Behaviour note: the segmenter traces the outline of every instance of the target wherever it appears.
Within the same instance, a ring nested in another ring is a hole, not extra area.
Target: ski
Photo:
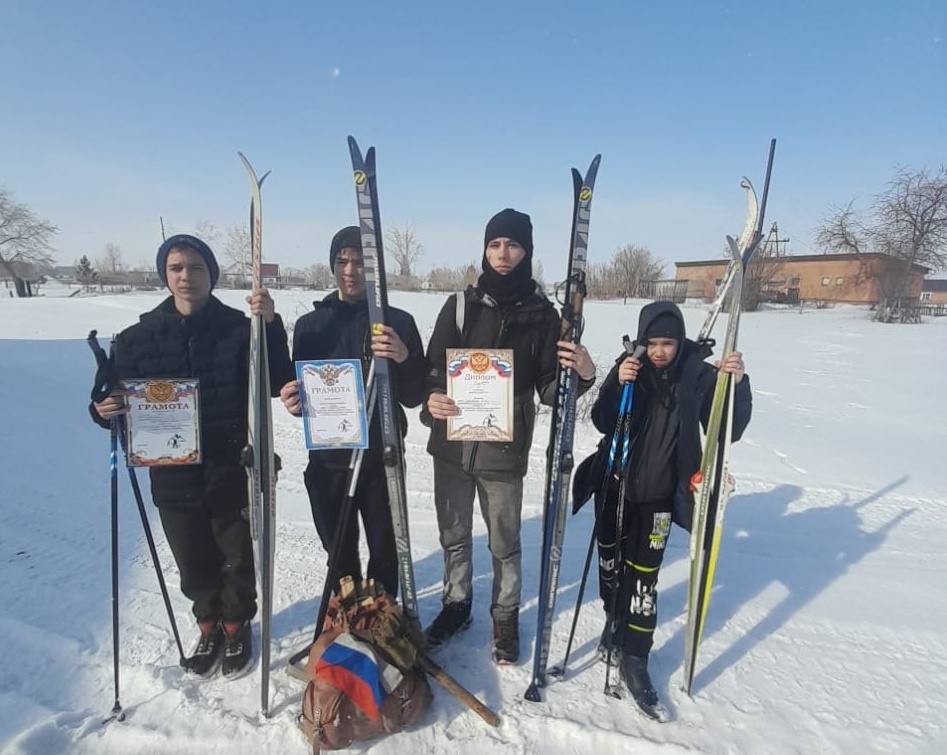
[[[737,268],[736,261],[731,253],[731,260],[723,277],[715,292],[715,296],[704,322],[696,339],[696,343],[706,343],[711,346],[715,345],[710,340],[710,334],[722,309],[735,277]],[[741,187],[745,190],[746,204],[744,228],[739,238],[738,243],[741,249],[748,249],[758,231],[757,226],[761,224],[759,205],[756,193],[750,180],[744,176],[741,181]]]
[[[402,608],[410,626],[420,631],[415,579],[409,532],[402,432],[397,421],[397,410],[390,365],[387,358],[374,358],[376,402],[382,430],[383,457],[398,558]],[[374,146],[369,148],[364,158],[355,139],[349,135],[348,140],[357,199],[360,230],[365,269],[367,302],[372,333],[378,333],[386,323],[388,300],[377,189]]]
[[[579,379],[574,370],[559,365],[557,373],[557,396],[551,414],[544,498],[540,580],[536,638],[531,682],[524,695],[527,700],[537,702],[541,700],[539,689],[545,686],[554,608],[556,600],[571,476],[574,464],[573,451],[576,406]],[[583,323],[582,311],[586,292],[586,263],[591,205],[601,155],[595,155],[584,177],[576,169],[572,169],[574,200],[567,274],[563,292],[560,339],[580,343]]]
[[[261,646],[261,711],[264,717],[269,717],[269,681],[273,595],[276,515],[275,508],[275,492],[278,468],[273,445],[271,398],[265,323],[262,314],[251,317],[249,360],[248,441],[243,453],[243,460],[249,471],[249,517],[260,596]],[[245,156],[238,152],[249,178],[251,190],[250,226],[252,257],[252,277],[254,289],[262,287],[262,216],[261,185],[269,173],[259,178]]]
[[[734,404],[736,384],[729,373],[718,372],[706,432],[700,470],[694,474],[690,486],[695,499],[690,546],[690,570],[684,658],[684,690],[689,696],[692,690],[696,657],[701,639],[712,585],[726,505],[734,486],[729,467],[729,455],[732,438]],[[748,193],[746,222],[739,242],[728,236],[727,240],[731,256],[729,290],[718,291],[714,304],[719,312],[725,298],[729,295],[730,305],[727,326],[721,352],[722,360],[736,350],[741,310],[744,273],[762,238],[762,229],[775,149],[775,138],[770,145],[762,201],[758,204],[749,195],[753,194],[752,185],[744,178],[742,184]],[[716,316],[712,309],[708,321],[711,327]],[[748,235],[745,230],[752,224],[754,232]]]

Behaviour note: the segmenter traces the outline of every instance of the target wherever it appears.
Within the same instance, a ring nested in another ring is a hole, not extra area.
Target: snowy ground
[[[448,671],[501,715],[502,725],[493,730],[440,688],[423,723],[410,732],[353,748],[356,752],[601,753],[622,751],[778,753],[938,753],[947,751],[947,586],[947,498],[940,474],[947,442],[943,381],[947,371],[947,317],[915,326],[873,325],[861,307],[817,311],[773,310],[744,316],[741,337],[755,391],[755,418],[732,456],[739,486],[731,504],[692,700],[680,691],[686,574],[686,539],[675,531],[662,573],[660,619],[651,668],[656,685],[673,713],[665,726],[643,719],[629,703],[602,696],[603,667],[593,661],[602,613],[590,594],[582,611],[570,675],[549,687],[542,705],[525,702],[535,628],[545,425],[538,428],[524,506],[523,658],[518,665],[498,669],[490,662],[489,561],[482,524],[477,523],[475,550],[475,621],[464,637],[437,657]],[[282,672],[284,660],[310,636],[326,560],[314,532],[302,480],[305,455],[299,423],[276,407],[276,443],[286,468],[279,482],[272,719],[258,717],[259,672],[234,682],[183,680],[127,479],[121,475],[121,698],[128,720],[103,727],[100,722],[112,703],[107,436],[85,414],[94,362],[83,340],[92,327],[107,335],[126,326],[162,298],[155,294],[0,301],[0,601],[0,749],[4,753],[302,753],[308,750],[294,723],[302,687]],[[411,525],[422,618],[427,623],[439,608],[440,562],[425,433],[415,417],[408,436],[408,479]],[[569,521],[551,661],[561,658],[590,528],[589,511]],[[591,302],[585,339],[601,368],[609,364],[624,332],[633,332],[640,303]],[[188,650],[196,634],[151,503],[147,503]],[[413,311],[426,340],[444,295],[392,294],[392,303]],[[276,292],[277,308],[291,320],[306,310],[314,294]],[[591,451],[598,437],[585,423],[577,436],[581,451]],[[696,333],[705,310],[686,308],[689,330]],[[225,292],[222,299],[239,306],[240,292]]]

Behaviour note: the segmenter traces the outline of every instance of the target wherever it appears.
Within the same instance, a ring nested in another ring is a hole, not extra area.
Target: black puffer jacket
[[[196,506],[212,499],[216,505],[231,498],[236,506],[244,507],[247,500],[247,476],[239,456],[247,441],[247,415],[250,319],[241,312],[225,305],[212,296],[207,304],[193,315],[184,316],[177,312],[171,296],[153,310],[141,315],[139,322],[120,333],[116,340],[115,367],[119,379],[196,378],[200,380],[200,409],[202,464],[191,466],[150,468],[152,496],[157,506]],[[292,375],[286,332],[278,315],[266,328],[272,393],[276,397],[280,388]],[[105,428],[109,425],[92,410],[93,419]]]
[[[314,302],[314,310],[300,317],[294,327],[292,361],[324,359],[362,359],[363,378],[367,379],[371,356],[369,319],[367,301],[348,303],[339,299],[338,292],[332,292],[320,302]],[[402,431],[406,431],[407,422],[401,406],[416,407],[424,397],[424,377],[425,367],[422,341],[413,317],[405,311],[389,306],[386,311],[388,323],[397,333],[408,349],[408,358],[401,364],[389,360]],[[380,469],[382,460],[382,441],[379,417],[376,412],[369,430],[369,446],[362,464],[367,469]],[[347,468],[352,453],[347,450],[322,450],[310,452],[310,463],[330,468]]]
[[[627,495],[631,500],[645,502],[675,497],[674,521],[689,531],[692,515],[693,497],[685,492],[693,473],[699,469],[702,455],[701,426],[705,428],[710,412],[717,372],[714,366],[704,361],[711,353],[706,345],[685,340],[674,362],[666,370],[657,370],[645,358],[634,388],[632,418],[632,444],[629,458]],[[619,364],[625,358],[622,354],[603,383],[592,411],[593,425],[610,440],[617,421],[622,388],[617,378]],[[736,385],[733,430],[733,441],[739,440],[750,421],[752,412],[752,397],[749,376]],[[644,308],[639,319],[637,342],[642,340],[649,324],[661,314],[670,313],[679,319],[683,333],[683,318],[677,306],[669,302],[656,302]]]
[[[512,349],[514,353],[514,439],[511,443],[490,442],[446,441],[446,421],[435,420],[423,409],[422,420],[432,428],[427,450],[431,455],[459,466],[467,472],[505,473],[522,477],[526,474],[535,421],[534,392],[538,392],[542,404],[552,405],[556,397],[556,380],[558,364],[556,343],[559,338],[560,318],[550,301],[537,291],[513,306],[501,307],[479,289],[471,286],[462,294],[465,298],[463,334],[457,332],[456,294],[448,298],[437,319],[427,350],[427,394],[437,391],[446,393],[446,349],[451,348],[497,348]],[[595,382],[579,380],[579,393],[587,391]]]

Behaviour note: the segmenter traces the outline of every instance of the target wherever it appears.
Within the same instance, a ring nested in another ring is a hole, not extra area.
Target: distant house
[[[923,281],[920,297],[921,304],[947,304],[947,279],[927,279]]]
[[[261,263],[261,275],[263,285],[278,288],[280,287],[280,266],[276,263]]]
[[[789,255],[770,259],[768,263],[773,265],[773,273],[765,290],[772,300],[793,303],[804,301],[862,304],[876,304],[885,297],[881,286],[895,261],[886,254],[860,254]],[[727,259],[675,263],[677,281],[687,281],[687,298],[711,299],[727,268]],[[917,300],[921,293],[925,276],[930,270],[913,263],[902,297]]]
[[[75,280],[76,268],[73,264],[67,266],[56,266],[52,268],[51,277],[57,280]]]
[[[219,286],[229,288],[250,288],[252,280],[252,268],[242,264],[231,264],[221,270]],[[265,287],[280,288],[282,284],[279,264],[263,262],[261,266],[262,282]]]

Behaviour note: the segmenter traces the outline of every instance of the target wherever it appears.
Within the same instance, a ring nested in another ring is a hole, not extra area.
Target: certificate
[[[368,429],[365,394],[360,359],[345,360],[313,360],[296,362],[296,371],[299,382],[305,440],[308,450],[351,448],[366,448],[368,444]]]
[[[509,349],[447,349],[447,395],[455,401],[461,413],[447,419],[447,440],[509,442],[513,440],[513,351]]]
[[[123,380],[121,386],[126,392],[128,411],[126,418],[127,443],[126,454],[128,466],[192,465],[201,463],[199,379],[171,379],[153,380]]]

